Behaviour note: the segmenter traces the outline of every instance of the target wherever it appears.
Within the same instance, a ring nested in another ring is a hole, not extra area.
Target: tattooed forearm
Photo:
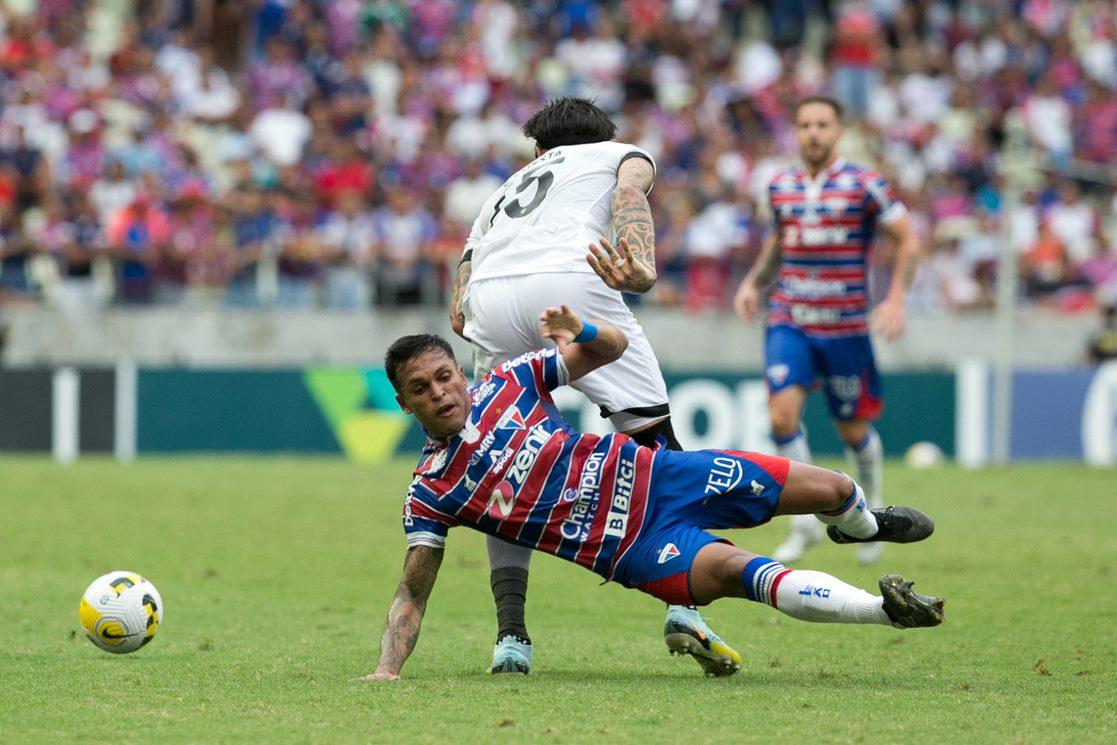
[[[405,563],[404,572],[389,611],[384,631],[381,638],[378,670],[398,673],[416,645],[425,608],[442,560],[443,550],[422,546],[409,549]]]
[[[645,266],[646,272],[635,278],[626,290],[641,293],[650,289],[656,281],[655,238],[654,224],[646,195],[654,179],[654,170],[650,162],[640,156],[624,161],[618,171],[618,184],[612,196],[613,227],[617,243],[626,240],[635,259]]]
[[[379,668],[398,673],[416,645],[421,623],[422,613],[405,593],[398,592],[392,604],[380,643],[380,651]]]
[[[464,336],[464,330],[465,320],[462,308],[462,299],[471,274],[471,259],[464,256],[458,266],[454,283],[451,294],[449,312],[451,327],[458,336]]]

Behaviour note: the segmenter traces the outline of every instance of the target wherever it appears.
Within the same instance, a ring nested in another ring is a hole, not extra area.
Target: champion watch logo
[[[660,550],[657,560],[658,564],[663,564],[672,559],[677,557],[681,554],[674,543],[668,543]]]

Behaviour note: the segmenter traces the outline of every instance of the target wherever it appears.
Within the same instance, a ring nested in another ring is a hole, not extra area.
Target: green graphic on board
[[[393,457],[410,426],[410,420],[398,407],[394,399],[394,391],[383,369],[329,368],[311,368],[304,372],[304,381],[313,398],[318,405],[343,450],[351,460],[364,463],[380,462]]]

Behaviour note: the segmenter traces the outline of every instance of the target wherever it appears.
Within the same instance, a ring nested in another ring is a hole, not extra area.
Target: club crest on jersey
[[[663,564],[672,559],[677,557],[681,554],[674,543],[668,543],[658,552],[657,564]]]
[[[527,428],[522,415],[518,409],[512,407],[505,411],[498,420],[496,424],[496,429],[515,430],[523,430]]]

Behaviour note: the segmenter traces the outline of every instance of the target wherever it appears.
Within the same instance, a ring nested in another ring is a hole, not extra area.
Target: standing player
[[[669,449],[680,449],[671,426],[666,388],[657,360],[637,320],[624,302],[620,292],[645,293],[656,283],[653,222],[646,196],[654,182],[655,166],[650,154],[632,145],[612,141],[617,127],[601,109],[582,99],[564,98],[550,102],[527,121],[522,131],[536,142],[536,159],[507,180],[487,201],[473,226],[460,263],[450,304],[450,321],[455,332],[474,343],[477,379],[498,364],[545,345],[536,319],[545,308],[567,302],[590,317],[607,319],[625,333],[630,343],[620,359],[583,377],[575,384],[618,429],[648,447],[660,440]],[[487,544],[499,630],[490,671],[528,673],[532,650],[523,615],[531,551],[491,536]],[[672,651],[690,653],[712,675],[730,675],[738,669],[741,657],[708,627],[695,609],[675,605],[668,608],[664,639]],[[618,249],[602,238],[606,234],[613,236]],[[694,647],[687,637],[703,642]]]
[[[430,335],[402,336],[386,353],[385,367],[402,410],[415,416],[430,436],[402,506],[408,546],[402,575],[382,634],[379,664],[369,680],[394,680],[415,646],[427,602],[436,579],[449,529],[460,524],[576,563],[607,579],[645,592],[668,603],[705,604],[722,597],[740,597],[770,605],[795,619],[818,622],[888,625],[903,628],[936,626],[943,621],[942,600],[912,592],[911,584],[894,575],[883,577],[878,597],[819,571],[790,570],[773,560],[737,548],[705,530],[757,526],[778,515],[818,512],[837,543],[871,540],[921,541],[934,531],[929,517],[909,507],[868,510],[862,489],[843,474],[772,456],[721,450],[683,452],[642,447],[624,434],[579,435],[555,414],[550,392],[620,358],[628,343],[624,335],[609,323],[589,324],[565,307],[542,312],[541,335],[558,346],[534,351],[503,364],[470,389],[445,340]]]
[[[799,422],[807,393],[818,382],[823,388],[839,435],[874,508],[882,504],[882,445],[872,423],[882,413],[882,390],[869,336],[867,261],[877,225],[897,243],[896,263],[889,293],[873,312],[872,323],[890,342],[905,331],[905,302],[920,248],[905,208],[878,174],[840,158],[836,149],[843,132],[841,104],[826,97],[810,97],[798,103],[794,112],[801,164],[776,174],[768,189],[774,225],[753,268],[740,284],[734,302],[737,312],[748,321],[758,315],[760,292],[778,278],[769,309],[765,351],[772,435],[780,455],[802,462],[810,462],[810,450]],[[778,561],[793,562],[822,537],[822,526],[811,514],[793,517],[789,536],[773,555]],[[858,557],[866,565],[878,561],[883,545],[871,542],[861,547]]]

